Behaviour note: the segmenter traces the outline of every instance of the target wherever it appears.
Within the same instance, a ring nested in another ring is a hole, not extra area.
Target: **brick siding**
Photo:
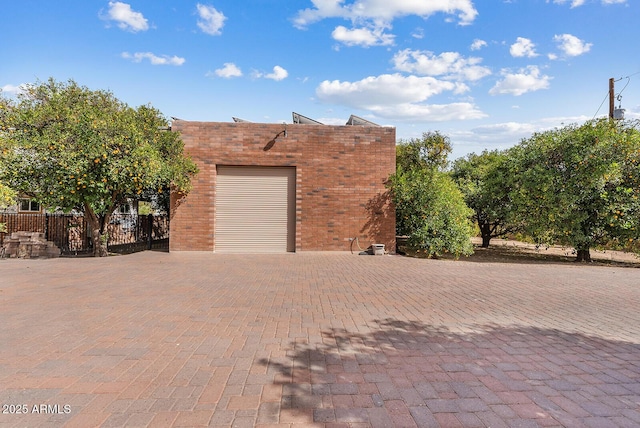
[[[350,244],[349,238],[358,237],[362,247],[375,243],[384,243],[389,250],[395,249],[395,212],[388,199],[384,182],[395,170],[395,128],[389,127],[339,126],[287,124],[287,136],[279,136],[270,151],[263,150],[268,142],[284,129],[284,124],[196,122],[177,120],[172,123],[172,131],[180,132],[185,145],[185,150],[199,166],[201,172],[194,178],[192,191],[186,196],[172,194],[170,251],[213,251],[215,247],[215,190],[217,165],[267,166],[296,166],[296,251],[349,250]]]

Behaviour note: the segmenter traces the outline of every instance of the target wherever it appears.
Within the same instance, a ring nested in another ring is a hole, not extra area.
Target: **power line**
[[[616,82],[620,81],[627,78],[627,82],[623,88],[619,93],[618,95],[620,95],[626,88],[630,82],[630,78],[633,76],[640,74],[640,71],[639,71],[625,77],[621,77],[618,79],[613,81]],[[594,115],[592,119],[592,121],[596,117],[600,110],[602,106],[605,102],[609,96],[609,92],[608,91],[598,109]]]
[[[608,90],[603,100],[598,109],[594,115],[592,119],[592,120],[595,119],[595,118],[599,112],[602,106],[605,102],[609,96],[609,93]]]
[[[633,76],[640,74],[640,71],[639,71],[637,72],[636,72],[625,77],[621,77],[617,80],[616,81],[616,82],[626,78],[627,79],[628,79]]]

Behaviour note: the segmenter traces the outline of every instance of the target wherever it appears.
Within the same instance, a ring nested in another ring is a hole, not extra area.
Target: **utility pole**
[[[609,118],[614,120],[615,100],[614,79],[615,78],[610,78],[609,81]]]

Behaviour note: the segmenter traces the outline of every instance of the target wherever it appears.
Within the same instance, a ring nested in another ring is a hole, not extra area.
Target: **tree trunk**
[[[480,225],[481,236],[482,238],[482,243],[481,247],[484,248],[488,248],[492,237],[491,234],[491,225],[488,223],[484,223]]]
[[[108,252],[106,239],[103,238],[104,234],[103,228],[100,221],[100,217],[96,215],[88,204],[85,204],[85,214],[88,218],[92,230],[93,254],[94,257],[103,257],[108,256]],[[108,217],[105,218],[104,226],[106,229],[108,222]]]
[[[591,262],[590,252],[589,248],[585,248],[587,249],[578,249],[577,252],[576,262]]]
[[[103,257],[108,256],[107,244],[103,240],[103,236],[100,230],[99,221],[96,227],[92,226],[93,248],[93,257]]]

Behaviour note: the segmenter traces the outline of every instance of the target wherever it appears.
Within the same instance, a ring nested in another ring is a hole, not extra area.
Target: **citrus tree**
[[[4,184],[0,183],[0,208],[5,208],[11,205],[15,202],[16,192],[11,189]]]
[[[474,212],[474,218],[480,231],[483,248],[489,247],[490,239],[505,236],[518,230],[518,224],[512,215],[512,203],[510,194],[512,185],[512,172],[510,171],[508,158],[504,152],[495,150],[493,151],[484,151],[480,154],[472,153],[453,162],[452,175],[463,194],[466,203]]]
[[[183,152],[183,145],[179,134],[167,131],[168,123],[158,110],[150,106],[130,107],[116,98],[110,91],[91,90],[72,81],[61,83],[52,80],[27,85],[14,102],[3,101],[7,111],[2,120],[4,128],[0,180],[14,190],[33,198],[49,209],[74,210],[85,213],[91,229],[95,256],[107,256],[107,226],[111,215],[118,206],[128,200],[137,199],[144,193],[164,191],[170,185],[183,192],[189,190],[191,177],[197,172],[197,167]]]
[[[590,261],[590,249],[612,244],[622,248],[636,248],[640,233],[640,133],[637,123],[612,121],[604,119],[535,134],[508,151],[514,183],[511,195],[515,217],[522,221],[526,233],[531,236],[540,244],[560,243],[575,248],[578,261]]]
[[[448,164],[448,157],[452,150],[452,146],[449,138],[437,131],[424,132],[420,138],[415,138],[405,141],[402,139],[396,147],[396,165],[399,170],[405,171],[423,169],[444,170]]]
[[[407,142],[401,142],[397,147],[397,171],[390,178],[388,183],[396,210],[396,230],[398,234],[408,236],[408,246],[429,257],[437,257],[447,253],[458,257],[472,253],[471,237],[474,232],[469,218],[473,213],[464,203],[463,196],[450,176],[443,170],[447,164],[447,156],[452,149],[448,138],[438,133],[424,133],[422,139],[414,139]]]
[[[0,150],[4,151],[8,150],[8,145],[6,142],[9,129],[7,122],[7,118],[9,111],[9,104],[7,99],[1,97],[2,91],[0,88]],[[15,203],[17,193],[6,185],[1,179],[0,182],[0,208],[5,208]],[[0,172],[3,167],[0,163]],[[3,154],[0,151],[0,156]]]

